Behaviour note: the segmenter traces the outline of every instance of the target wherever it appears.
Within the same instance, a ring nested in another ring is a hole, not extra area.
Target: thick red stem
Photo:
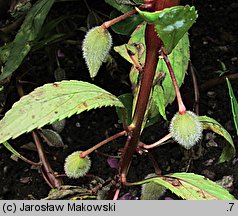
[[[145,66],[144,71],[142,75],[142,79],[134,114],[132,124],[128,127],[133,130],[131,130],[131,134],[127,137],[130,138],[124,147],[124,151],[119,164],[119,174],[121,175],[121,179],[122,183],[126,184],[126,178],[133,155],[138,145],[140,137],[141,128],[146,110],[151,90],[156,69],[159,56],[159,50],[161,49],[162,43],[158,37],[156,31],[155,33],[154,25],[147,24],[145,32],[146,54]],[[156,0],[152,2],[151,11],[157,11],[166,8],[178,5],[180,0]]]
[[[146,51],[147,55],[146,56],[146,61],[144,71],[142,75],[141,87],[139,93],[131,127],[135,127],[133,128],[131,136],[131,140],[129,144],[126,148],[122,157],[122,161],[124,161],[121,167],[120,174],[126,175],[133,155],[138,144],[140,136],[141,128],[146,110],[151,90],[156,69],[159,55],[159,50],[161,46],[161,42],[158,37],[154,29],[154,25],[147,25],[145,31]]]

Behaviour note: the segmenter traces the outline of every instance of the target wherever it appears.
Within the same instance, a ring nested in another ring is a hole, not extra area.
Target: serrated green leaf
[[[98,26],[93,28],[89,30],[84,39],[82,48],[83,52],[83,56],[89,69],[90,77],[93,78],[96,76],[102,64],[108,55],[111,47],[112,45],[112,39],[110,34],[108,30],[102,25],[103,26]]]
[[[139,11],[141,10],[137,9],[139,14],[141,15],[146,22],[151,23],[155,23],[155,28],[158,35],[161,39],[163,42],[164,47],[167,53],[171,53],[171,52],[176,45],[177,45],[179,41],[193,24],[195,21],[197,17],[197,11],[196,13],[194,6],[191,7],[187,5],[185,6],[177,6],[169,8],[167,8],[161,11],[153,12]]]
[[[24,133],[31,131],[36,128],[40,128],[47,124],[51,124],[54,122],[79,113],[104,106],[113,106],[124,107],[120,100],[116,97],[108,92],[92,84],[85,82],[70,80],[72,81],[65,81],[48,84],[38,88],[29,94],[23,97],[17,102],[13,106],[6,114],[0,122],[0,143],[1,143],[11,138],[15,138]]]
[[[175,174],[171,174],[164,176],[160,176],[144,180],[145,181],[138,182],[136,183],[137,185],[153,182],[159,185],[161,185],[165,187],[170,190],[178,196],[184,199],[189,200],[234,200],[235,198],[226,190],[214,182],[208,179],[203,176],[192,173],[173,173]]]
[[[54,0],[38,0],[38,2],[33,5],[33,6],[28,13],[22,25],[13,42],[12,48],[11,49],[10,54],[0,76],[0,80],[2,80],[11,75],[21,64],[24,59],[31,49],[31,47],[34,41],[37,37],[39,33],[47,15],[50,9],[54,2]]]
[[[204,130],[211,130],[216,133],[222,136],[228,141],[228,145],[225,146],[219,159],[219,163],[220,163],[231,160],[235,155],[236,153],[236,151],[232,138],[228,132],[224,129],[222,125],[215,120],[209,117],[205,116],[198,116],[199,121],[201,122]]]
[[[229,93],[231,104],[232,109],[233,117],[234,122],[237,134],[238,136],[238,103],[234,94],[230,81],[229,81],[227,77],[226,79],[229,91]]]

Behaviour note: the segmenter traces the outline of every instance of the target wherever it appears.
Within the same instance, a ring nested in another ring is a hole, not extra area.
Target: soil
[[[221,1],[206,0],[208,1],[183,1],[184,4],[188,3],[194,5],[198,11],[200,17],[190,31],[191,53],[191,61],[194,67],[200,89],[199,115],[207,115],[220,122],[232,136],[237,147],[238,141],[233,120],[227,87],[225,82],[208,87],[203,85],[219,77],[219,71],[222,71],[221,62],[225,63],[227,76],[238,72],[238,26],[236,21],[238,17],[238,3],[233,0]],[[158,164],[163,174],[185,171],[201,174],[214,181],[228,179],[224,184],[237,199],[238,197],[238,163],[237,156],[229,162],[218,164],[217,162],[223,148],[227,143],[223,138],[209,131],[205,131],[202,141],[191,151],[187,152],[173,142],[155,149],[152,153]],[[64,158],[75,150],[85,150],[104,139],[120,131],[122,127],[119,122],[114,108],[103,108],[76,115],[66,120],[66,124],[61,136],[67,148],[53,148],[46,145],[44,147],[54,170],[59,173],[63,173]],[[130,92],[130,84],[128,74],[131,66],[116,54],[112,54],[118,66],[108,69],[104,64],[95,80],[90,80],[80,49],[85,32],[79,31],[69,39],[80,42],[75,45],[71,45],[63,43],[59,44],[65,55],[60,61],[61,67],[66,71],[66,78],[86,81],[96,84],[116,95]],[[17,162],[11,159],[11,153],[1,145],[0,150],[0,199],[40,199],[47,196],[50,189],[38,171],[21,160]],[[56,68],[56,64],[46,57],[44,50],[31,53],[26,60],[26,66],[30,71],[23,79],[36,83],[38,87],[45,83],[55,82],[51,67]],[[88,11],[83,1],[61,2],[55,4],[50,13],[50,17],[56,17],[62,14],[67,15],[77,14],[83,16],[73,23],[68,23],[64,30],[69,32],[76,24],[78,28],[87,26],[86,18]],[[127,178],[131,181],[140,180],[153,171],[153,167],[146,156],[135,155]],[[91,154],[92,164],[90,172],[106,181],[114,176],[117,171],[109,166],[107,159],[99,154]],[[166,134],[168,123],[162,120],[145,130],[142,136],[142,142],[149,143],[154,142]],[[10,142],[21,154],[34,161],[38,159],[36,150],[27,150],[20,147],[32,141],[31,134],[26,134]],[[182,89],[182,94],[187,96],[185,103],[191,110],[194,106],[192,74],[188,72]],[[13,77],[7,87],[6,102],[3,113],[7,111],[18,98]],[[101,19],[106,20],[112,8],[102,1],[98,1],[98,5],[93,3],[96,1],[89,0],[87,5],[100,12]],[[125,140],[121,138],[100,149],[104,154],[117,155],[118,149],[122,148]],[[114,46],[124,43],[129,39],[125,36],[119,36],[113,33]],[[82,186],[87,181],[79,180],[70,180],[63,178],[65,184]],[[126,188],[123,193],[130,191],[134,197],[140,197],[140,188]],[[167,114],[170,120],[176,109],[176,103],[168,105]],[[231,81],[232,85],[237,96],[238,90],[237,81]],[[1,21],[2,25],[10,17],[7,13]],[[25,90],[27,94],[34,87],[26,85]],[[164,195],[177,199],[174,195],[168,192]]]

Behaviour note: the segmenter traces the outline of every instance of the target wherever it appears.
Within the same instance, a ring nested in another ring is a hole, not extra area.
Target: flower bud
[[[172,134],[172,138],[186,149],[190,149],[192,147],[201,139],[202,135],[202,126],[196,114],[190,111],[185,111],[187,112],[183,114],[177,113],[175,114],[171,121],[169,129]]]

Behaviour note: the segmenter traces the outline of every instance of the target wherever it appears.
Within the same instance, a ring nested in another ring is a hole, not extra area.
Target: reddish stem
[[[33,139],[34,139],[38,154],[40,161],[39,163],[41,164],[40,169],[43,177],[48,185],[52,188],[58,188],[62,185],[62,181],[61,179],[56,177],[52,168],[45,154],[45,152],[39,138],[37,133],[35,131],[38,131],[36,130],[34,131],[32,133]],[[22,87],[21,83],[17,82],[17,90],[20,97],[24,96],[24,91]]]
[[[174,72],[170,62],[167,55],[162,51],[161,54],[166,64],[170,74],[170,78],[171,77],[174,88],[177,98],[178,105],[179,109],[179,113],[182,114],[186,113],[186,108],[183,102],[180,92],[178,84],[176,80]]]
[[[119,196],[120,191],[120,187],[119,189],[117,189],[114,195],[113,200],[117,200]]]
[[[50,187],[55,188],[59,188],[62,184],[62,183],[61,179],[56,177],[53,170],[52,169],[47,158],[45,154],[45,152],[41,143],[39,137],[35,131],[33,131],[32,134],[34,140],[36,145],[39,157],[42,164],[41,170],[43,175],[43,176]]]
[[[135,14],[136,12],[137,14],[137,10],[133,10],[131,11],[130,11],[122,15],[111,20],[107,21],[103,23],[104,28],[108,28],[117,23]],[[148,3],[146,2],[144,3],[147,3],[140,6],[139,7],[140,10],[150,9],[152,6],[152,5],[149,1]]]
[[[144,73],[142,73],[142,78],[141,85],[137,101],[133,118],[131,126],[133,128],[130,141],[128,145],[124,149],[122,157],[120,161],[121,166],[119,172],[122,176],[121,175],[123,184],[126,180],[126,177],[131,161],[133,155],[137,147],[139,140],[140,136],[141,128],[144,118],[151,90],[156,69],[159,55],[159,49],[161,45],[161,42],[158,37],[154,29],[154,25],[147,25],[145,30],[146,50],[146,59],[145,64]]]
[[[130,138],[125,145],[124,149],[123,154],[119,163],[119,173],[121,177],[121,182],[126,185],[126,178],[133,155],[138,145],[140,136],[141,128],[146,110],[151,90],[156,69],[159,55],[159,51],[162,45],[162,41],[158,37],[152,24],[147,24],[145,32],[146,55],[145,66],[144,71],[142,75],[142,79],[138,97],[136,105],[132,123],[129,127],[132,129]],[[151,11],[156,11],[161,10],[167,7],[175,6],[179,4],[179,0],[156,0],[151,3],[152,4]]]
[[[103,25],[105,28],[108,28],[113,25],[133,15],[138,12],[135,10],[133,10],[120,16],[108,21],[104,22]]]
[[[95,145],[91,148],[81,153],[80,156],[82,158],[86,157],[88,155],[97,149],[110,142],[122,136],[126,135],[127,132],[125,130],[123,131],[122,131],[102,141]]]
[[[149,144],[147,145],[143,143],[140,144],[140,147],[145,149],[149,149],[153,148],[166,144],[165,141],[166,141],[172,137],[172,133],[170,133],[168,134],[162,138],[158,141],[152,144]]]
[[[161,175],[161,173],[162,173],[160,168],[159,168],[158,164],[151,153],[149,152],[147,152],[147,154],[153,165],[155,172],[157,175]]]
[[[136,68],[139,72],[140,73],[144,72],[143,71],[143,67],[139,64],[141,63],[137,62],[133,55],[133,53],[132,55],[128,49],[127,52],[129,56]]]

